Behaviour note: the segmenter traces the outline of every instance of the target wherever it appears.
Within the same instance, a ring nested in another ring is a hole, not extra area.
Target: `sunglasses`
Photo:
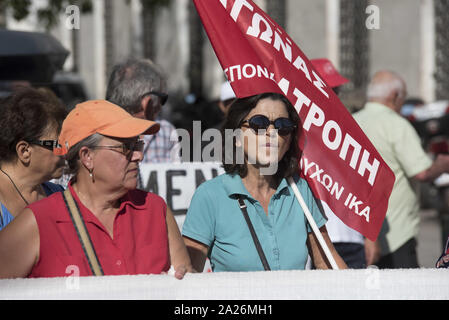
[[[131,141],[123,142],[122,144],[113,146],[95,146],[90,148],[95,149],[109,149],[113,151],[119,152],[127,157],[131,155],[133,151],[143,152],[144,148],[144,144],[145,144],[143,140],[137,140],[135,141]]]
[[[293,121],[288,118],[282,117],[276,119],[272,121],[263,115],[255,115],[249,119],[242,121],[242,124],[248,123],[248,127],[254,130],[258,135],[260,130],[267,130],[270,125],[273,124],[279,135],[284,136],[288,135],[293,132],[296,127],[296,125]]]
[[[33,140],[28,142],[31,144],[38,145],[43,147],[51,151],[53,151],[53,149],[58,147],[59,143],[58,144],[58,140]]]
[[[157,96],[160,100],[160,103],[162,107],[167,101],[168,99],[168,94],[159,92],[157,91],[151,91],[142,95],[142,98],[148,95],[153,95]]]

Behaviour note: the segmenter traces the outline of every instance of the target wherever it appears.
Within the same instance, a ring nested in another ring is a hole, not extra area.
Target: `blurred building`
[[[348,108],[355,109],[363,105],[365,88],[369,78],[379,69],[391,69],[404,76],[407,82],[409,95],[422,98],[426,102],[449,97],[449,0],[254,0],[258,5],[268,12],[290,35],[309,58],[328,57],[351,82],[345,86],[341,98]],[[61,23],[51,31],[72,53],[65,66],[66,70],[73,70],[82,75],[91,98],[103,98],[108,74],[113,64],[129,56],[150,57],[163,67],[169,77],[169,90],[172,95],[181,97],[191,93],[208,101],[218,97],[223,74],[208,39],[203,30],[191,0],[171,0],[169,5],[150,10],[142,5],[141,0],[93,0],[93,11],[81,15],[79,30],[69,30],[64,23],[67,16],[61,13]],[[17,22],[9,16],[5,18],[9,29],[42,30],[32,13],[25,21]],[[46,0],[33,0],[33,9],[46,4]]]

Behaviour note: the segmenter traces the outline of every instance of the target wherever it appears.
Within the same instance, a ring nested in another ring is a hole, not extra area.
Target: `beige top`
[[[412,238],[417,236],[419,224],[419,205],[417,197],[409,179],[432,166],[432,161],[426,154],[421,145],[420,139],[412,125],[403,117],[391,109],[381,104],[369,102],[365,105],[364,109],[353,115],[355,119],[394,173],[396,178],[390,199],[386,217],[379,238],[383,256],[396,250]]]

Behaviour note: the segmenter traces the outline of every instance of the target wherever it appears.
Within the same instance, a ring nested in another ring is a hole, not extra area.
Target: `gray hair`
[[[109,101],[121,107],[131,114],[137,113],[141,111],[141,100],[145,94],[151,91],[159,91],[165,89],[165,76],[160,68],[150,60],[144,59],[130,59],[122,63],[115,65],[112,70],[107,87],[106,98]]]
[[[97,146],[104,136],[100,134],[96,133],[82,140],[70,148],[65,158],[67,162],[69,169],[69,174],[77,175],[80,168],[80,163],[79,152],[82,147],[94,148],[93,147]]]
[[[368,100],[375,99],[384,99],[388,97],[392,92],[396,91],[402,95],[404,95],[400,98],[405,98],[406,90],[405,84],[398,74],[388,70],[389,77],[384,77],[380,80],[374,76],[372,81],[369,84],[367,88],[367,96]]]

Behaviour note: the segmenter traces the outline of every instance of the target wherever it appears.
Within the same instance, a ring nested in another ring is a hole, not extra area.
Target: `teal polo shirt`
[[[307,261],[308,253],[306,242],[308,232],[312,231],[302,210],[293,192],[285,179],[282,180],[275,193],[270,200],[267,215],[259,202],[252,197],[245,187],[239,175],[223,174],[215,178],[207,181],[198,187],[194,194],[183,225],[182,235],[203,243],[209,247],[208,255],[213,271],[260,271],[264,270],[246,222],[238,203],[238,195],[242,196],[247,207],[248,214],[261,244],[271,270],[287,270],[304,269]],[[322,227],[326,221],[319,209],[308,185],[304,179],[296,178],[297,185],[318,227]]]

